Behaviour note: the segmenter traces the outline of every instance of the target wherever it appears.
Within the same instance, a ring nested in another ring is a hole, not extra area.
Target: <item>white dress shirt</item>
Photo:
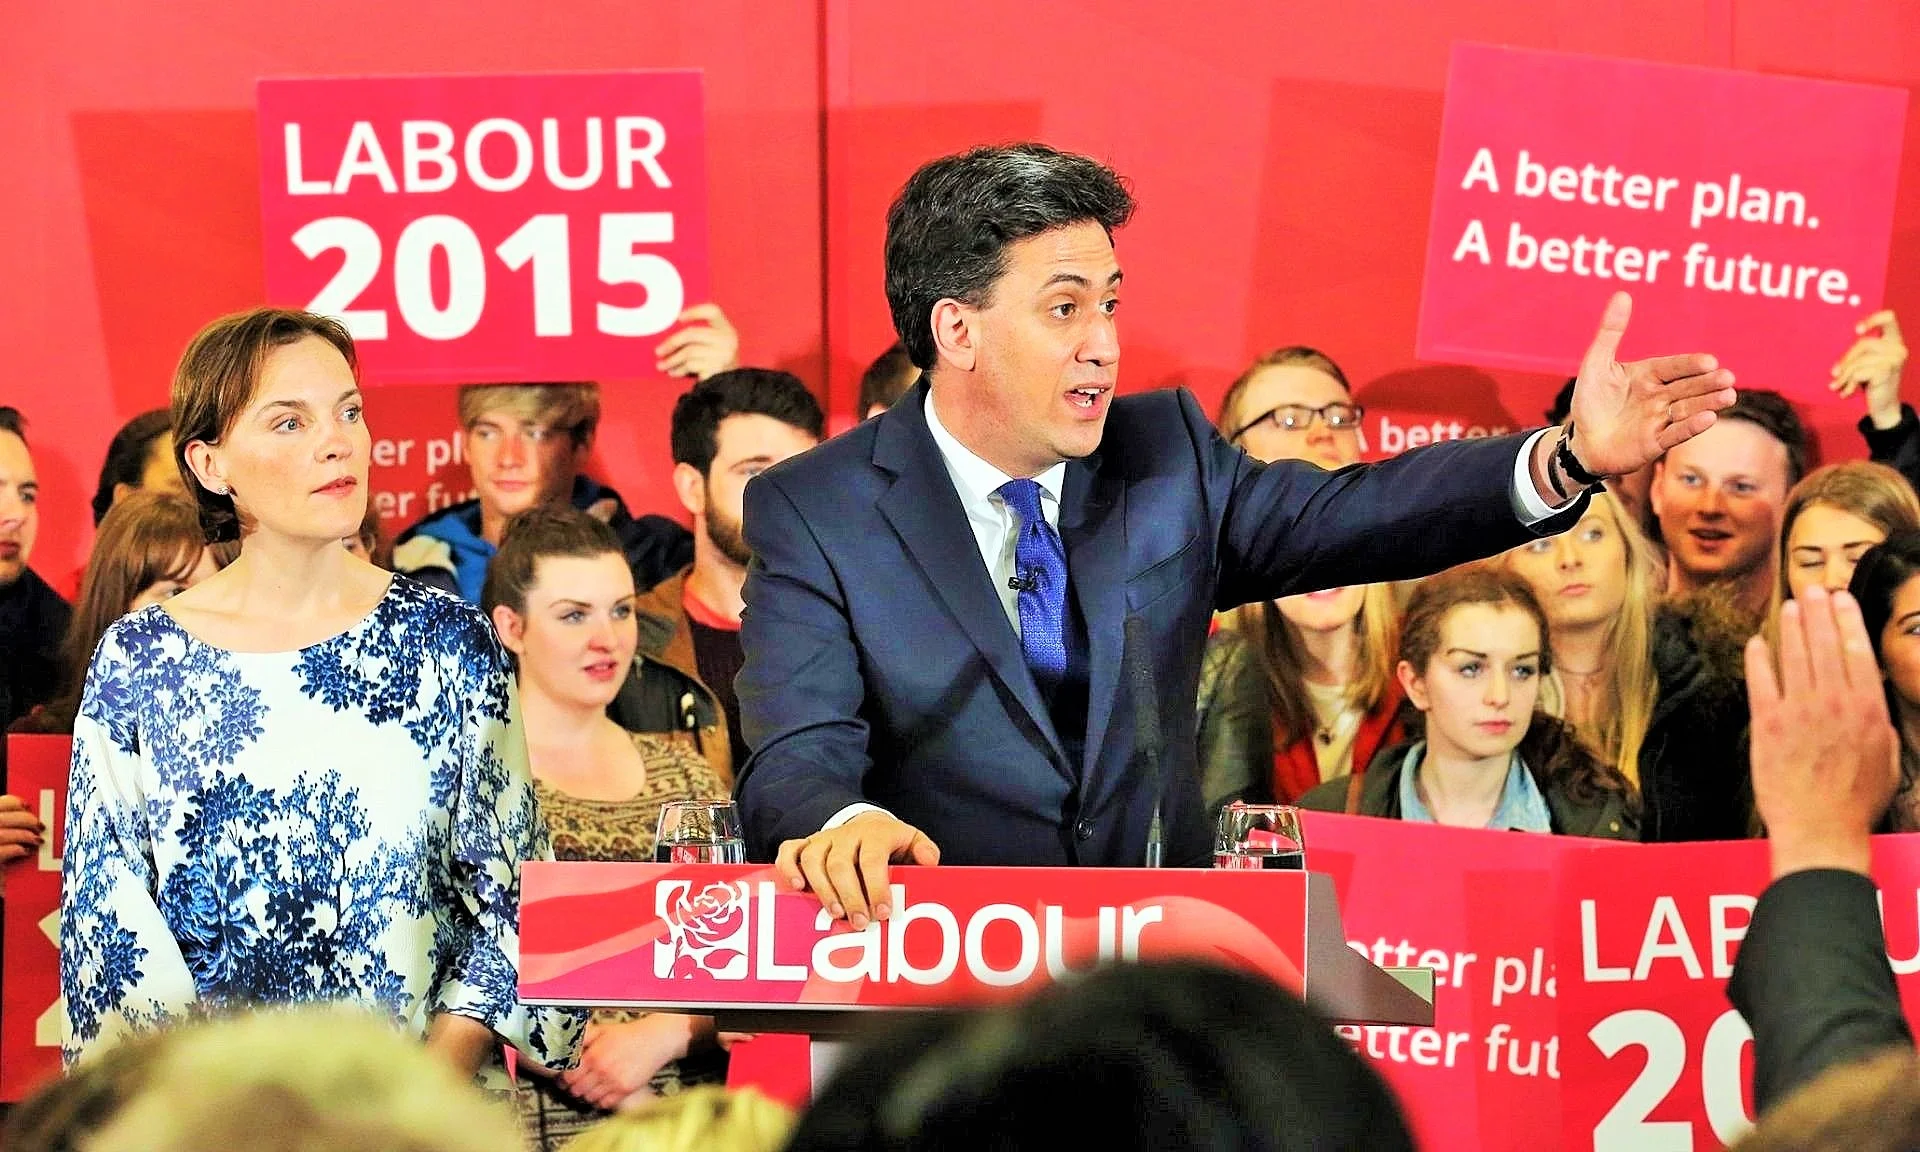
[[[1008,583],[1016,573],[1016,558],[1019,524],[1017,515],[997,491],[1012,478],[962,445],[939,420],[930,390],[926,410],[927,423],[966,514],[990,580],[1017,635],[1020,629],[1017,591]],[[1046,522],[1057,530],[1060,501],[1066,466],[1062,461],[1032,478],[1040,488],[1040,507]]]
[[[935,390],[929,389],[925,406],[926,422],[961,502],[991,582],[1014,629],[1019,634],[1018,593],[1007,583],[1015,573],[1018,518],[996,491],[1012,478],[964,446],[945,428],[936,411]],[[1539,438],[1553,429],[1541,429],[1525,441],[1515,463],[1510,492],[1514,513],[1528,527],[1550,518],[1559,510],[1547,504],[1536,490],[1531,475],[1531,459]],[[1057,529],[1060,501],[1066,465],[1063,461],[1033,477],[1041,490],[1041,510],[1048,523]],[[826,822],[822,830],[834,829],[864,811],[885,811],[877,805],[858,803],[843,808]]]

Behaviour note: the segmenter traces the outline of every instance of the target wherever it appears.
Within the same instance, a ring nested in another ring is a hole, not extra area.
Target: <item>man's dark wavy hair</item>
[[[936,361],[930,314],[940,300],[951,298],[976,307],[989,303],[992,287],[1006,270],[1006,247],[1018,241],[1083,221],[1098,222],[1110,235],[1129,220],[1136,204],[1123,179],[1100,162],[1034,142],[976,149],[926,163],[905,183],[888,213],[885,255],[885,288],[895,327],[913,365],[925,372]]]

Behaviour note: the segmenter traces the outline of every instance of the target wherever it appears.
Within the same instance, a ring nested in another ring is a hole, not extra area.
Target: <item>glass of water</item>
[[[738,811],[733,801],[675,801],[662,805],[656,837],[655,861],[659,863],[716,863],[741,864],[746,862],[743,833]]]
[[[1297,808],[1280,805],[1252,805],[1237,801],[1221,808],[1216,828],[1215,867],[1222,869],[1273,869],[1304,870],[1304,841]]]

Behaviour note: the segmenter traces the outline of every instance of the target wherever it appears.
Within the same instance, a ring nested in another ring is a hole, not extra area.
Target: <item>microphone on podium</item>
[[[1152,814],[1147,837],[1144,867],[1155,868],[1162,867],[1164,789],[1161,764],[1162,736],[1159,720],[1157,692],[1145,623],[1137,616],[1128,616],[1124,622],[1123,664],[1127,672],[1133,705],[1136,742],[1146,763],[1149,787],[1153,800]]]

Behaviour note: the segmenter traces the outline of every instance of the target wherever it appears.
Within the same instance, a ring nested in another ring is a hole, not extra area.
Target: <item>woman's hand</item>
[[[0,794],[0,866],[31,857],[39,850],[45,829],[40,819],[19,796]]]
[[[650,1098],[649,1082],[657,1072],[671,1062],[686,1056],[696,1037],[712,1029],[711,1019],[670,1013],[652,1013],[633,1021],[615,1024],[589,1023],[578,1067],[563,1074],[564,1087],[574,1095],[602,1109],[613,1110],[637,1098]]]
[[[38,817],[19,796],[0,794],[0,896],[4,896],[8,869],[4,867],[33,857],[41,846],[45,828]]]
[[[1830,390],[1843,397],[1864,389],[1868,415],[1874,427],[1885,431],[1898,425],[1901,415],[1901,376],[1908,354],[1894,312],[1882,310],[1855,325],[1857,340],[1834,367]]]

